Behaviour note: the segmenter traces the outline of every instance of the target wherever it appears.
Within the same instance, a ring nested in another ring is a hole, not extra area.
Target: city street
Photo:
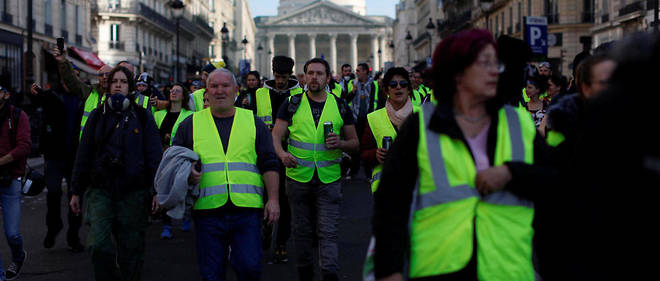
[[[22,201],[22,209],[21,230],[28,255],[27,263],[17,280],[30,281],[50,281],[63,280],[82,281],[93,280],[91,261],[87,253],[73,253],[69,251],[66,242],[66,228],[59,234],[55,246],[50,249],[44,249],[42,243],[45,235],[46,191],[35,197],[24,197]],[[360,280],[366,249],[368,245],[370,232],[370,219],[373,205],[369,185],[363,180],[354,180],[343,186],[344,196],[340,226],[340,272],[342,280]],[[196,264],[194,236],[193,232],[180,232],[180,221],[174,221],[174,240],[160,240],[161,222],[155,222],[148,228],[146,254],[142,280],[156,280],[160,281],[179,280],[200,280]],[[290,241],[289,246],[289,263],[284,265],[265,264],[262,280],[297,280],[297,274],[293,257],[294,253]],[[2,235],[0,250],[5,268],[11,261],[6,238]],[[84,243],[87,232],[87,226],[83,226],[80,233]],[[30,159],[30,163],[36,166],[41,165],[41,159]],[[62,199],[62,211],[65,212],[66,202]],[[229,269],[229,280],[236,280]],[[269,257],[271,252],[265,252],[265,257]]]

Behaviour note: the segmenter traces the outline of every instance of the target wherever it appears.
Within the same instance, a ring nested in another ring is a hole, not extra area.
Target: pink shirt
[[[476,168],[477,172],[479,172],[489,168],[489,160],[487,150],[487,144],[488,134],[490,123],[488,123],[477,135],[472,138],[466,137],[467,142],[473,154],[476,164]]]

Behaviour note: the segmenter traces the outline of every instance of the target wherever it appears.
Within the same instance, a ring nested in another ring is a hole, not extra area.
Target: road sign
[[[547,55],[548,40],[547,27],[547,17],[526,16],[525,19],[524,34],[525,40],[532,50],[533,53]]]

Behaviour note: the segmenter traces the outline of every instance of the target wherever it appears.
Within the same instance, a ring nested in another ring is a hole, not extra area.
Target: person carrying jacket
[[[339,280],[338,253],[338,221],[340,216],[341,194],[341,174],[340,163],[342,151],[357,152],[359,145],[352,114],[345,101],[325,91],[330,74],[329,64],[323,59],[315,58],[306,62],[304,68],[308,91],[292,96],[281,105],[273,132],[273,143],[278,156],[286,168],[287,181],[286,186],[293,215],[294,241],[296,251],[299,280],[313,280],[314,270],[312,259],[313,238],[318,236],[322,281]],[[284,151],[281,140],[288,135],[288,149]]]
[[[11,252],[12,262],[5,270],[0,259],[0,280],[13,280],[19,275],[27,257],[27,253],[24,247],[23,239],[20,233],[21,205],[21,183],[19,179],[25,173],[26,161],[31,149],[30,126],[30,121],[26,113],[10,104],[10,94],[4,87],[0,86],[0,205],[2,209],[4,233]]]
[[[44,91],[37,84],[33,84],[31,88],[32,100],[35,104],[42,107],[44,111],[44,122],[40,134],[40,152],[43,153],[45,162],[44,175],[47,187],[48,187],[46,220],[47,232],[43,242],[44,248],[52,248],[58,234],[63,227],[63,223],[60,215],[62,190],[62,180],[66,179],[68,188],[67,201],[71,199],[71,175],[78,145],[78,135],[80,120],[80,101],[78,97],[68,91],[64,83],[60,83],[53,89]],[[74,214],[72,210],[68,207],[68,228],[66,240],[70,249],[75,252],[80,252],[85,249],[79,240],[79,230],[82,224],[82,218]]]
[[[438,104],[426,103],[404,122],[383,166],[381,182],[376,192],[373,225],[375,241],[375,277],[380,280],[536,280],[532,257],[533,222],[535,211],[530,194],[534,190],[534,181],[524,175],[533,168],[532,163],[543,160],[544,142],[525,110],[498,102],[496,91],[499,71],[495,40],[487,30],[468,30],[445,38],[438,46],[434,55],[432,72]]]
[[[89,227],[87,246],[91,256],[96,280],[139,280],[144,259],[145,235],[150,207],[154,213],[157,208],[156,197],[151,195],[154,176],[162,155],[161,140],[152,114],[146,109],[137,105],[134,100],[126,97],[135,89],[133,77],[127,68],[117,66],[109,73],[108,96],[99,107],[93,110],[85,127],[74,165],[72,181],[73,195],[69,204],[75,213],[80,215],[81,209],[79,198],[84,192],[87,206],[85,220]]]
[[[191,149],[200,156],[199,170],[193,167],[190,171],[190,183],[194,185],[199,184],[199,197],[193,204],[193,215],[196,237],[198,266],[202,280],[225,280],[225,269],[228,259],[239,280],[259,280],[262,272],[262,263],[261,220],[265,220],[270,224],[276,222],[279,216],[277,159],[275,155],[269,130],[251,111],[234,106],[238,85],[232,72],[225,69],[218,69],[209,74],[207,85],[207,91],[210,107],[195,113],[181,123],[173,144]],[[267,192],[269,196],[264,206],[263,196]]]

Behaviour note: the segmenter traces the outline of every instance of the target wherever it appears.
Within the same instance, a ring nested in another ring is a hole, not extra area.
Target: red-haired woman
[[[499,75],[504,68],[498,61],[497,46],[490,33],[484,30],[471,30],[449,36],[438,45],[434,53],[432,75],[434,87],[433,92],[438,102],[437,107],[430,103],[424,104],[419,113],[413,113],[402,126],[383,167],[381,182],[375,194],[374,233],[376,244],[374,260],[376,277],[380,280],[487,280],[534,280],[535,272],[532,263],[532,247],[534,208],[525,191],[530,187],[524,177],[519,176],[520,170],[530,169],[538,143],[543,143],[527,110],[503,104],[496,91]]]

